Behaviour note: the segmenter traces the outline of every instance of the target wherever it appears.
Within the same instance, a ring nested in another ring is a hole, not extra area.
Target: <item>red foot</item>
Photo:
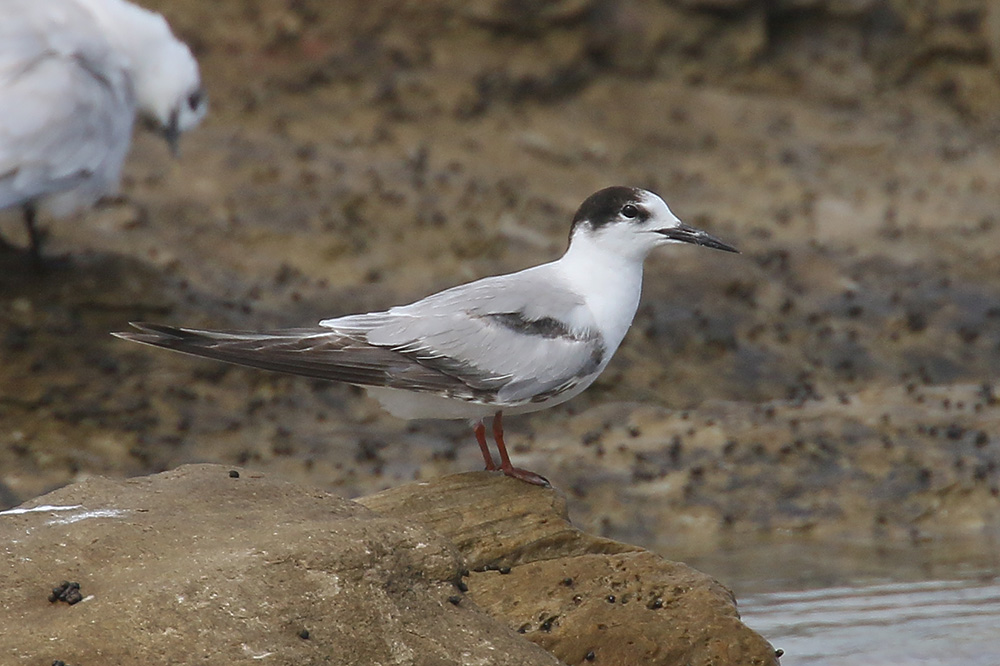
[[[493,433],[501,459],[500,469],[505,475],[536,485],[546,487],[550,487],[549,481],[540,475],[525,469],[517,468],[512,465],[505,444],[503,436],[502,419],[502,411],[496,413],[493,422]]]
[[[506,475],[534,485],[545,487],[552,487],[546,478],[538,474],[528,470],[511,466],[512,467],[501,467],[501,471]]]

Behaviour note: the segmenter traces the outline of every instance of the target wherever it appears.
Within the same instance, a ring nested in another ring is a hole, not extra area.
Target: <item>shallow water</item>
[[[745,596],[740,603],[744,621],[786,652],[780,661],[784,666],[856,663],[902,665],[958,663],[995,666],[1000,660],[1000,583],[992,576],[985,578],[866,584],[811,590],[788,590]]]
[[[788,543],[743,545],[697,560],[693,565],[716,576],[735,591],[743,620],[785,653],[781,659],[782,666],[821,666],[852,663],[903,666],[950,664],[993,666],[1000,664],[1000,569],[995,545],[979,542],[971,544],[889,548]]]

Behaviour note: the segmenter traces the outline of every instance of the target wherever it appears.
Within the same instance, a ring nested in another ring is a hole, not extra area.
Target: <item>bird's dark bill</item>
[[[739,252],[736,248],[705,232],[682,223],[674,227],[657,230],[657,232],[672,240],[694,244],[710,248],[724,251],[737,253]]]

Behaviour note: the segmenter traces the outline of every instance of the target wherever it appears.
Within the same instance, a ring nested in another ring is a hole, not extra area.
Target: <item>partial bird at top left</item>
[[[188,46],[175,37],[163,16],[122,0],[0,0],[0,209],[22,206],[33,258],[41,263],[41,236],[35,222],[39,210],[59,218],[94,204],[99,198],[116,193],[137,115],[164,138],[175,152],[179,135],[197,125],[207,112],[207,100],[201,85],[198,66]],[[0,237],[0,248],[10,246]]]

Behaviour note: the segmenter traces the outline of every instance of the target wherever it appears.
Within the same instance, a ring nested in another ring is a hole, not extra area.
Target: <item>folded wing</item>
[[[525,298],[537,295],[540,291],[523,291],[525,285],[504,284],[516,275],[483,280],[449,290],[413,304],[382,312],[324,320],[317,329],[291,329],[260,333],[187,329],[151,324],[133,324],[140,332],[118,333],[118,337],[227,362],[364,386],[379,386],[434,393],[458,399],[511,405],[545,398],[590,380],[603,366],[604,348],[598,332],[569,323],[582,317],[572,311],[583,304],[569,296],[546,303],[543,317]]]

